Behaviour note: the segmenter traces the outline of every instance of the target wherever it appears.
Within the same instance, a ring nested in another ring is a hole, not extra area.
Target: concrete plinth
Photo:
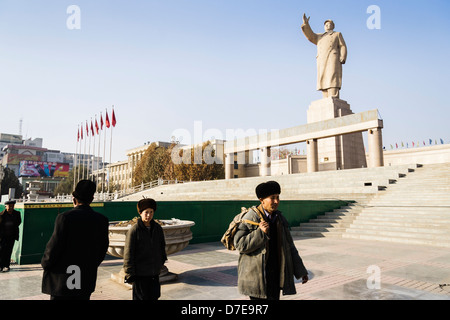
[[[367,167],[362,132],[357,132],[318,140],[317,144],[319,165],[318,171],[345,169]],[[307,112],[307,120],[308,124],[345,116],[353,114],[349,104],[345,101],[334,97],[329,97],[312,102]]]
[[[171,272],[170,272],[166,266],[163,266],[160,273],[159,278],[160,283],[162,284],[170,282],[175,281],[178,279],[178,275]],[[122,268],[119,273],[111,273],[111,279],[115,282],[123,285],[126,286],[131,289],[132,285],[128,283],[125,282],[125,273],[123,268]]]

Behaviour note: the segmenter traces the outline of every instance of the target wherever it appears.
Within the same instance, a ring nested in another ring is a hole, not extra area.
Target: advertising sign
[[[21,161],[40,161],[42,156],[23,154],[7,154],[5,155],[6,159],[6,163],[9,165],[19,165]],[[2,161],[5,163],[5,160]]]
[[[69,164],[67,163],[48,162],[34,161],[20,161],[19,176],[24,177],[68,177],[69,173]]]

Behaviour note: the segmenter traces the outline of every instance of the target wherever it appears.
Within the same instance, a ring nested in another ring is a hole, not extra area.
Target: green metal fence
[[[160,201],[154,219],[167,219],[176,218],[182,220],[190,220],[196,223],[191,229],[194,238],[189,243],[199,243],[215,241],[219,241],[234,216],[239,213],[242,207],[248,207],[259,204],[258,201]],[[46,245],[52,234],[56,217],[60,213],[70,210],[73,206],[68,203],[43,203],[39,204],[17,204],[15,209],[21,212],[22,222],[20,229],[20,240],[16,242],[12,258],[19,264],[39,263]],[[285,200],[280,203],[279,210],[281,210],[291,226],[295,226],[326,212],[346,205],[349,201],[333,200],[329,201]],[[111,221],[129,220],[138,215],[136,206],[138,202],[106,202],[92,204],[93,209],[105,215]]]

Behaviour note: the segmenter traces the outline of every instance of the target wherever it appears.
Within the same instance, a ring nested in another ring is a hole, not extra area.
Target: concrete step
[[[291,231],[291,235],[293,236],[300,237],[335,237],[340,238],[342,237],[342,233],[334,232],[329,232],[311,231]]]
[[[383,225],[368,223],[360,224],[362,223],[355,223],[350,226],[347,230],[349,232],[355,232],[355,233],[368,231],[369,230],[405,233],[416,233],[441,234],[450,235],[450,224],[423,224],[411,223],[397,224],[393,224],[389,223],[383,223]]]
[[[329,197],[333,197],[334,194],[350,194],[354,195],[371,193],[375,193],[396,181],[401,176],[405,176],[408,172],[412,172],[419,166],[415,165],[400,165],[389,167],[352,169],[344,170],[309,173],[303,173],[279,176],[273,176],[269,179],[277,180],[282,187],[283,194],[289,194],[290,197],[295,197],[307,195],[307,197],[324,193]],[[233,190],[238,190],[237,199],[247,199],[250,195],[254,195],[254,190],[255,186],[262,182],[267,181],[270,177],[254,177],[226,180],[220,180],[196,182],[191,182],[182,184],[166,185],[143,191],[119,199],[129,201],[138,200],[145,196],[159,196],[163,193],[164,197],[172,200],[181,199],[189,199],[200,193],[201,199],[215,198],[213,195],[219,193],[227,199],[231,199]]]
[[[432,239],[414,238],[410,236],[405,237],[399,236],[389,236],[377,234],[360,234],[344,233],[340,236],[343,238],[353,239],[370,240],[382,241],[391,242],[411,244],[426,245],[444,247],[450,247],[450,241],[444,241]]]
[[[301,223],[299,226],[295,227],[291,227],[291,230],[295,231],[310,230],[311,230],[315,228],[348,228],[351,224],[351,222],[342,222],[336,221],[338,222],[313,222]]]
[[[312,227],[303,227],[296,229],[298,228],[291,228],[291,232],[296,231],[307,231],[326,232],[344,232],[346,228],[340,227],[330,226],[332,227],[326,227],[314,226]]]
[[[427,211],[426,209],[415,210],[413,207],[409,210],[399,209],[386,209],[378,207],[379,208],[373,208],[361,210],[361,213],[363,213],[363,216],[372,216],[376,217],[383,216],[388,216],[392,217],[396,216],[407,217],[422,217],[426,218],[435,217],[439,217],[450,218],[450,211],[444,210],[431,210]]]
[[[349,228],[345,233],[345,235],[353,234],[362,235],[369,235],[382,237],[397,238],[405,240],[412,239],[419,239],[428,241],[432,241],[436,243],[439,242],[450,242],[450,234],[435,234],[415,232],[406,232],[374,230],[367,230],[363,233],[358,232],[354,232]],[[344,238],[344,233],[343,236]]]

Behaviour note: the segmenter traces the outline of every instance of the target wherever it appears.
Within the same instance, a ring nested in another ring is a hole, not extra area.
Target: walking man
[[[5,202],[6,209],[0,212],[0,272],[6,272],[10,271],[10,265],[11,257],[15,241],[19,241],[19,226],[21,223],[21,219],[20,212],[14,210],[14,208],[16,201],[10,200]]]
[[[244,222],[240,224],[234,238],[234,245],[240,253],[238,267],[238,289],[241,294],[250,296],[251,299],[257,299],[280,300],[280,289],[284,295],[291,295],[296,293],[294,281],[294,276],[298,279],[302,278],[302,283],[306,283],[308,279],[308,273],[302,261],[294,244],[289,230],[287,221],[278,209],[281,187],[276,181],[270,181],[256,186],[256,194],[260,202],[260,206],[250,208],[242,219],[260,223],[255,225]]]
[[[96,188],[96,184],[89,180],[80,180],[72,194],[74,209],[58,215],[55,221],[54,231],[46,247],[41,263],[44,270],[42,285],[42,292],[51,295],[51,300],[89,300],[91,293],[95,290],[98,267],[104,258],[109,244],[108,231],[109,222],[105,216],[95,211],[90,207]]]

